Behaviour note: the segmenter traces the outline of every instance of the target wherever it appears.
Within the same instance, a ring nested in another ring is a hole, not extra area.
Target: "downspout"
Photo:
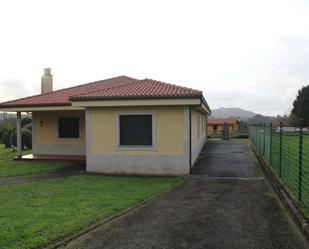
[[[192,142],[191,134],[192,136],[191,132],[192,134],[191,129],[191,111],[192,107],[190,105],[189,108],[189,167],[190,173],[191,175],[191,171],[192,157],[192,147],[191,140]]]

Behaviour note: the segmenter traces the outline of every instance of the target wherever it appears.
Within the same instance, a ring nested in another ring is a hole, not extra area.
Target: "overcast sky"
[[[120,75],[125,75],[142,79],[146,77],[190,87],[202,90],[211,108],[223,107],[239,107],[259,113],[271,115],[288,113],[299,88],[309,83],[309,1],[293,0],[289,1],[279,0],[251,0],[182,1],[156,0],[152,1],[142,0],[78,1],[11,0],[0,2],[0,101],[32,95],[40,92],[40,79],[43,67],[51,67],[54,78],[54,90],[78,84]]]

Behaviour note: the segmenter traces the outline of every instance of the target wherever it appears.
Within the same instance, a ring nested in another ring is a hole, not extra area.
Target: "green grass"
[[[16,152],[15,152],[10,148],[5,148],[3,144],[0,144],[0,178],[12,176],[28,175],[41,173],[56,169],[68,165],[68,163],[50,162],[27,161],[13,161],[13,157],[16,156]],[[30,150],[26,151],[23,151],[23,154],[31,154]]]
[[[5,186],[0,187],[0,248],[13,249],[21,248],[25,249],[42,247],[62,237],[67,236],[101,219],[112,215],[119,212],[152,196],[182,183],[182,178],[136,177],[88,176],[90,175],[82,175],[59,179],[55,179],[15,185]]]
[[[278,178],[295,200],[298,201],[299,185],[299,133],[284,132],[282,137],[281,168],[280,165],[280,132],[274,132],[272,136],[272,149],[270,152],[270,132],[266,128],[265,139],[263,133],[257,132],[259,128],[255,127],[251,127],[250,136],[252,141],[260,154],[269,165]],[[302,156],[303,160],[302,183],[302,198],[299,203],[303,208],[304,212],[309,216],[309,145],[309,133],[304,132],[303,139],[303,145]]]

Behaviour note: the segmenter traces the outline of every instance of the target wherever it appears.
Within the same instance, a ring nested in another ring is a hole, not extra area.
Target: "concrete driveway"
[[[309,248],[305,240],[280,203],[270,187],[265,180],[248,145],[244,140],[224,141],[217,140],[209,142],[200,156],[200,163],[193,171],[194,175],[188,177],[184,185],[173,190],[167,194],[126,215],[96,229],[69,243],[65,248],[107,248],[112,249],[154,248],[179,249],[183,248],[232,249],[296,249]]]

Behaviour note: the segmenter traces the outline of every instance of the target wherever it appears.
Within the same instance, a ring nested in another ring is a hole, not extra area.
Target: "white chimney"
[[[42,95],[44,93],[52,92],[53,90],[53,77],[51,73],[51,69],[49,68],[45,68],[43,69],[44,73],[43,76],[41,78],[41,91]]]

